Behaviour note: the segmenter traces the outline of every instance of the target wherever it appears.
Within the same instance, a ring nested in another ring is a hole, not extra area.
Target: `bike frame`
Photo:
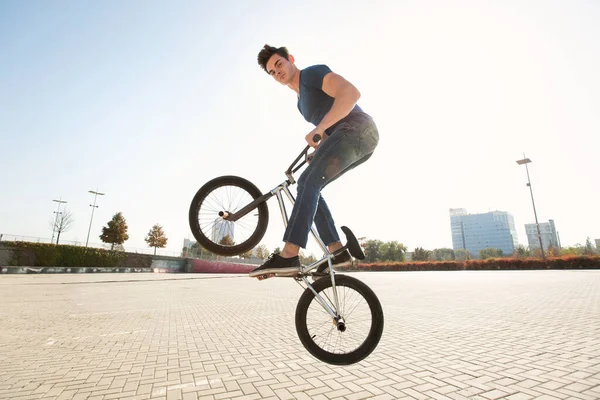
[[[327,260],[329,267],[329,271],[332,283],[335,310],[339,310],[339,304],[337,290],[335,283],[335,275],[332,262],[333,254],[329,252],[327,247],[318,235],[313,225],[310,231],[317,242],[325,254],[323,258],[314,262],[306,267],[302,265],[300,276],[295,278],[297,282],[303,281],[305,285],[305,289],[308,288],[314,293],[317,300],[331,316],[335,319],[339,318],[339,314],[335,312],[312,286],[307,278],[307,274],[319,266]],[[289,219],[283,198],[284,193],[293,206],[295,199],[289,189],[290,181],[289,183],[290,176],[288,176],[288,180],[279,185],[269,193],[277,197],[284,225],[287,229]]]
[[[269,192],[262,195],[238,211],[232,214],[222,215],[225,220],[232,221],[236,221],[272,197],[277,197],[284,225],[287,228],[289,218],[285,207],[284,194],[293,205],[295,200],[288,187],[296,183],[293,174],[301,168],[304,164],[308,163],[311,157],[308,156],[309,145],[305,148],[285,172],[287,179]],[[327,262],[329,266],[329,272],[332,283],[335,310],[339,310],[339,305],[337,289],[335,283],[335,276],[332,261],[334,254],[331,253],[318,235],[314,226],[311,226],[311,233],[325,254],[323,258],[305,267],[302,266],[300,275],[294,277],[298,283],[302,286],[301,281],[305,283],[305,289],[308,288],[314,293],[318,301],[332,317],[337,321],[341,318],[316,291],[307,279],[307,275],[323,263]],[[322,138],[315,136],[314,141],[317,142]],[[304,160],[299,164],[298,163],[304,156]],[[344,246],[343,251],[348,247]]]
[[[315,227],[311,226],[311,232],[314,238],[325,254],[323,258],[307,266],[302,266],[300,275],[294,277],[300,286],[304,283],[304,289],[309,288],[314,294],[316,299],[331,316],[334,320],[339,321],[341,316],[335,311],[339,310],[339,305],[337,289],[335,283],[335,274],[333,268],[332,259],[334,255],[330,252],[317,233]],[[306,146],[305,148],[285,172],[287,179],[269,192],[261,196],[240,210],[233,214],[226,216],[225,219],[235,221],[242,217],[273,196],[277,197],[284,225],[287,229],[289,219],[284,201],[284,194],[293,205],[295,203],[295,199],[288,187],[296,183],[293,174],[297,171],[310,160],[308,153],[310,146]],[[332,284],[335,310],[333,310],[325,300],[313,287],[307,279],[308,274],[319,266],[326,261],[329,266],[329,272]],[[316,136],[312,139],[317,142],[322,139],[320,136]],[[299,164],[298,163],[304,156],[304,160]]]

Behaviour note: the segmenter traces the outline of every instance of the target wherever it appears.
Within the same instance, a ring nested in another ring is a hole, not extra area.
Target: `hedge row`
[[[600,269],[600,256],[564,256],[544,259],[536,258],[526,258],[522,259],[508,258],[501,258],[481,260],[455,261],[425,262],[392,262],[370,263],[363,263],[345,268],[344,270],[353,271],[419,271],[464,270],[534,270],[557,269]]]
[[[150,267],[152,258],[141,255],[133,258],[126,253],[115,251],[86,247],[66,245],[58,245],[39,243],[16,241],[14,242],[2,242],[3,245],[9,248],[13,253],[12,257],[8,263],[12,266],[45,266],[68,267],[97,267],[102,268],[123,267],[124,261],[127,260],[126,266],[139,268]]]

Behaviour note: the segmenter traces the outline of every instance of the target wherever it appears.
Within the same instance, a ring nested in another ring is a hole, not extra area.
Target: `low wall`
[[[149,268],[101,268],[79,267],[46,267],[24,266],[17,267],[0,267],[0,274],[19,274],[54,273],[129,273],[149,273],[154,271]]]
[[[153,259],[150,268],[155,272],[167,272],[171,273],[180,272],[185,272],[187,267],[188,263],[187,259]]]
[[[191,273],[227,273],[246,274],[258,267],[256,265],[228,263],[217,261],[197,259],[188,259],[187,268],[186,272]]]

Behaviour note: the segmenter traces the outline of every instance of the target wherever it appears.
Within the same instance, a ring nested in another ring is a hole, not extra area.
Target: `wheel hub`
[[[345,332],[346,328],[345,320],[341,317],[339,317],[335,319],[335,324],[339,332]]]

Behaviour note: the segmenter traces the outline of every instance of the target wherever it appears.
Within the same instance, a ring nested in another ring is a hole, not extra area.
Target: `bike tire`
[[[359,280],[345,275],[335,275],[335,281],[341,303],[342,293],[347,289],[351,289],[365,300],[370,311],[370,328],[366,337],[360,345],[348,352],[334,352],[327,349],[322,343],[318,343],[317,333],[326,322],[314,325],[319,328],[309,328],[307,322],[307,315],[311,304],[315,299],[315,306],[325,313],[324,318],[332,319],[317,301],[314,293],[308,287],[302,294],[297,305],[295,317],[296,329],[300,340],[304,347],[316,358],[327,363],[337,365],[347,365],[356,363],[367,357],[377,346],[383,333],[384,317],[381,305],[375,293],[365,284]],[[313,289],[323,296],[330,297],[324,291],[332,291],[331,277],[318,280],[312,285]],[[353,328],[354,319],[348,319],[343,315],[346,320],[346,332],[340,332],[334,327],[333,336],[338,335],[331,340],[342,346],[345,339],[341,337]],[[332,337],[332,330],[322,336]],[[339,304],[343,314],[345,309],[345,305]],[[346,299],[345,293],[342,298]]]
[[[266,201],[260,204],[252,213],[257,214],[256,222],[252,221],[251,224],[256,226],[250,228],[252,232],[248,237],[243,239],[240,243],[235,243],[232,245],[225,245],[220,243],[211,237],[207,236],[201,225],[199,214],[203,206],[210,202],[208,199],[211,194],[222,188],[236,188],[240,189],[247,194],[248,201],[230,210],[221,210],[224,211],[235,212],[262,195],[259,189],[251,182],[243,178],[236,176],[221,176],[208,182],[198,190],[191,203],[189,213],[189,219],[190,227],[194,237],[202,247],[213,253],[225,256],[240,255],[253,249],[260,241],[263,237],[267,229],[269,216]],[[215,222],[220,218],[215,211]],[[229,223],[234,224],[239,221]],[[230,231],[234,232],[233,227]],[[245,218],[244,216],[239,223]],[[209,218],[213,218],[209,214]]]

